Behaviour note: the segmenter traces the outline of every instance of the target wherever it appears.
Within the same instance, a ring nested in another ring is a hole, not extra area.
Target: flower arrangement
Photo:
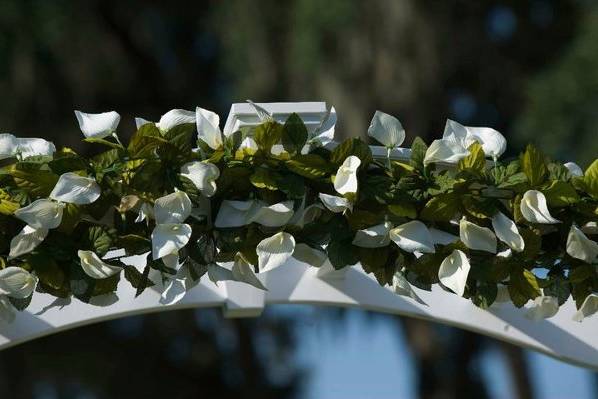
[[[393,160],[390,153],[404,142],[405,132],[398,118],[376,111],[367,134],[388,149],[387,156],[376,160],[367,144],[356,137],[332,147],[336,114],[332,108],[318,129],[310,133],[298,115],[292,114],[284,124],[277,123],[266,110],[254,104],[262,122],[258,126],[222,133],[218,114],[198,107],[196,111],[170,110],[155,123],[136,117],[137,130],[125,146],[118,137],[119,113],[90,114],[74,111],[85,141],[98,147],[97,153],[87,159],[69,148],[58,149],[44,139],[24,139],[0,133],[0,316],[27,307],[35,291],[88,301],[93,297],[114,292],[122,276],[140,293],[154,284],[149,273],[154,269],[164,281],[163,303],[173,303],[195,286],[204,273],[215,283],[232,279],[265,290],[260,274],[281,266],[291,257],[318,268],[328,261],[338,270],[358,263],[382,285],[391,285],[396,293],[422,302],[413,287],[428,290],[435,283],[485,309],[497,301],[511,301],[517,308],[534,301],[527,314],[534,319],[552,317],[571,295],[577,306],[576,321],[598,312],[598,242],[598,159],[584,171],[575,164],[553,162],[530,144],[517,159],[503,160],[507,140],[495,129],[464,126],[449,119],[443,137],[427,146],[419,137],[412,142],[410,160]],[[123,257],[143,255],[148,261],[143,271],[125,263]],[[122,257],[106,257],[115,249],[125,249]]]

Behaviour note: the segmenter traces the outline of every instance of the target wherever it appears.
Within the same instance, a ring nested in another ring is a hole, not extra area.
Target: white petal
[[[464,293],[468,275],[470,270],[470,264],[465,254],[459,250],[454,250],[451,254],[444,259],[439,268],[438,276],[442,284],[460,296],[463,296]]]
[[[573,317],[573,321],[581,322],[585,318],[590,316],[594,314],[598,311],[598,295],[594,294],[589,294],[586,298],[579,309]]]
[[[62,218],[64,205],[47,199],[38,199],[29,205],[14,212],[14,216],[28,224],[30,226],[37,229],[41,228],[46,229],[52,229],[57,227],[60,225]]]
[[[14,135],[6,133],[2,133],[4,134],[0,134],[0,160],[10,158],[16,156],[17,150],[17,139]]]
[[[299,261],[314,267],[319,267],[323,265],[327,260],[327,256],[325,252],[313,248],[303,243],[297,243],[292,256]]]
[[[568,162],[563,165],[568,169],[570,175],[574,177],[578,177],[583,176],[584,173],[580,166],[573,162]]]
[[[154,218],[154,212],[153,208],[149,203],[145,202],[143,203],[142,203],[139,209],[137,218],[135,219],[135,223],[139,223],[145,221],[143,220],[148,220],[148,223],[150,218]]]
[[[38,281],[36,277],[23,268],[11,266],[0,270],[0,293],[11,297],[20,299],[29,297],[34,291]]]
[[[473,139],[481,144],[485,155],[496,159],[500,157],[506,150],[507,143],[505,137],[500,133],[492,128],[482,127],[466,127],[469,135],[468,138]]]
[[[226,228],[243,226],[247,224],[248,215],[255,202],[251,200],[249,201],[234,201],[224,200],[221,205],[214,224],[218,228]]]
[[[267,290],[266,288],[256,275],[253,270],[253,266],[245,259],[241,253],[237,253],[235,256],[234,264],[232,268],[232,274],[233,278],[237,281],[246,283],[251,285],[259,289],[263,290]]]
[[[459,237],[455,235],[442,231],[432,227],[433,228],[429,228],[429,231],[432,237],[432,238],[434,244],[446,245],[457,242],[459,239]]]
[[[71,172],[61,175],[53,190],[50,194],[50,198],[57,201],[81,205],[90,204],[97,200],[101,194],[101,188],[93,178],[83,177]]]
[[[192,210],[192,204],[187,194],[182,191],[177,191],[162,197],[155,200],[154,205],[154,216],[157,224],[165,224],[182,223],[188,218]]]
[[[579,228],[574,225],[572,225],[568,235],[566,249],[567,253],[574,258],[582,260],[587,263],[592,263],[596,261],[598,257],[598,243],[589,239]]]
[[[352,243],[354,245],[365,248],[376,248],[383,247],[388,245],[390,241],[389,232],[392,226],[391,224],[387,222],[367,228],[362,230],[358,230],[356,233]]]
[[[176,252],[185,246],[188,242],[191,236],[192,230],[188,224],[157,224],[154,229],[151,236],[152,240],[152,255],[154,260],[158,259]]]
[[[559,309],[558,300],[556,297],[548,296],[539,296],[534,299],[533,306],[528,310],[525,316],[531,320],[538,321],[552,317],[557,313]]]
[[[259,147],[258,146],[254,139],[250,137],[246,137],[241,143],[239,147],[239,149],[249,149],[257,151]]]
[[[523,217],[528,221],[532,223],[547,224],[553,224],[560,223],[560,221],[552,217],[548,209],[546,198],[542,192],[535,190],[528,190],[523,196],[521,201],[520,208]]]
[[[316,143],[320,145],[324,146],[333,141],[335,132],[335,127],[337,120],[337,115],[334,107],[331,107],[321,124],[314,133],[314,137],[309,140],[309,142]]]
[[[56,148],[53,143],[40,138],[17,138],[16,140],[17,152],[20,153],[23,159],[34,156],[52,156],[56,152]]]
[[[343,163],[339,168],[336,174],[334,182],[334,187],[337,192],[343,195],[349,193],[356,193],[358,187],[357,174],[357,170],[361,164],[361,160],[357,157],[352,155],[347,157]]]
[[[0,295],[0,319],[7,323],[12,323],[16,317],[16,313],[14,308],[6,296]]]
[[[48,233],[48,229],[40,228],[36,229],[28,225],[27,225],[11,240],[9,258],[10,259],[26,254],[34,250],[46,237]]]
[[[285,232],[280,232],[272,236],[263,240],[257,245],[256,252],[258,256],[259,272],[266,272],[274,269],[285,263],[291,256],[295,247],[295,241],[293,236]]]
[[[216,191],[216,181],[220,175],[220,172],[217,166],[211,163],[207,163],[197,161],[184,164],[181,168],[181,175],[186,177],[192,181],[197,188],[204,196],[209,197],[213,196]]]
[[[474,142],[468,138],[469,134],[467,127],[453,120],[447,119],[445,125],[445,129],[443,135],[443,140],[446,140],[454,144],[456,144],[466,149]]]
[[[591,221],[593,222],[588,222],[581,227],[581,229],[584,233],[589,234],[598,234],[598,223]]]
[[[176,126],[183,124],[196,124],[196,113],[192,111],[189,111],[181,109],[173,109],[162,115],[159,121],[156,125],[161,132],[165,132]]]
[[[217,285],[219,281],[226,281],[235,280],[234,276],[230,270],[219,265],[215,263],[208,264],[208,269],[207,273],[210,280]]]
[[[293,216],[289,222],[288,221],[289,225],[298,226],[296,227],[303,228],[307,224],[311,223],[320,216],[323,208],[320,204],[313,204],[305,208],[305,197],[302,201],[301,206],[294,212]]]
[[[495,234],[488,228],[482,227],[468,221],[463,218],[460,222],[460,240],[469,248],[475,250],[488,251],[486,252],[496,253],[497,242]]]
[[[82,112],[75,110],[75,114],[81,130],[86,138],[103,138],[112,134],[116,129],[120,121],[120,116],[117,112],[113,111],[95,114]]]
[[[135,121],[136,129],[138,129],[142,126],[149,123],[154,123],[152,122],[140,117],[135,117]]]
[[[419,303],[427,306],[427,304],[419,297],[410,284],[401,272],[396,272],[393,278],[393,287],[396,294],[409,297]]]
[[[173,252],[162,257],[161,258],[162,261],[167,268],[176,270],[177,271],[181,268],[182,264],[179,263],[179,258],[178,251]]]
[[[402,144],[405,138],[405,131],[399,120],[393,116],[380,111],[376,111],[372,119],[368,130],[368,134],[386,147],[389,148],[393,148]]]
[[[425,253],[434,253],[435,251],[433,237],[426,225],[419,221],[413,220],[390,230],[390,239],[398,246],[405,251],[412,253],[416,252]]]
[[[469,151],[465,148],[454,142],[444,139],[440,140],[434,140],[428,148],[424,158],[424,166],[433,163],[440,162],[452,164],[456,164],[460,160],[469,155]]]
[[[293,201],[287,201],[267,206],[256,206],[249,212],[248,216],[247,224],[254,222],[269,227],[278,227],[283,226],[289,222],[293,215]]]
[[[221,131],[219,127],[220,118],[217,114],[211,111],[197,107],[196,110],[196,120],[198,135],[199,139],[203,141],[210,147],[215,150],[221,147],[223,143]]]
[[[164,289],[160,298],[160,303],[164,305],[171,305],[177,303],[185,296],[188,291],[199,283],[199,280],[195,281],[192,278],[188,267],[181,267],[177,272],[177,274],[173,277],[168,279],[165,283]]]
[[[100,259],[97,254],[92,251],[84,250],[79,250],[78,254],[82,268],[86,275],[92,278],[97,279],[104,279],[112,276],[119,273],[123,268],[108,264]]]
[[[320,199],[326,208],[335,213],[340,213],[348,210],[352,211],[353,206],[351,202],[347,199],[343,197],[341,197],[320,193],[319,196]]]
[[[506,243],[513,251],[520,252],[524,250],[525,244],[523,238],[519,233],[517,226],[514,222],[501,212],[499,212],[492,217],[492,225],[498,239]]]

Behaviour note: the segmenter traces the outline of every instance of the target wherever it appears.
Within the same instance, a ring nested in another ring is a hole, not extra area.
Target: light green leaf
[[[287,167],[292,171],[297,174],[310,179],[315,179],[324,177],[333,172],[330,164],[325,159],[318,155],[314,154],[308,154],[306,155],[298,155],[286,162]]]
[[[531,186],[534,187],[540,186],[545,180],[547,175],[547,168],[544,156],[541,151],[534,147],[533,145],[529,144],[526,149],[526,150],[521,156],[521,166],[522,170],[526,175]]]
[[[587,193],[591,195],[594,199],[598,199],[598,159],[596,159],[587,169],[584,174],[583,180]]]
[[[475,142],[470,145],[469,149],[470,154],[464,158],[459,161],[458,166],[458,170],[462,171],[465,170],[470,170],[480,172],[484,170],[486,162],[484,152],[481,144]]]
[[[564,181],[558,180],[554,180],[546,189],[542,190],[545,195],[549,205],[552,207],[562,207],[574,204],[579,201],[579,197],[576,191],[571,184]]]
[[[450,221],[456,214],[459,208],[460,200],[457,195],[451,193],[449,194],[442,194],[429,200],[424,207],[419,216],[424,220],[433,221]]]
[[[283,126],[275,121],[266,121],[255,128],[254,135],[254,139],[259,148],[267,154],[269,154],[273,145],[279,143],[283,134]]]

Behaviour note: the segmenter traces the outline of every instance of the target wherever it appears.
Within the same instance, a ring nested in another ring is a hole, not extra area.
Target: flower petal
[[[172,269],[177,271],[181,268],[182,264],[180,263],[179,262],[179,257],[178,250],[174,252],[166,255],[162,257],[161,258],[161,259],[163,263],[167,268]]]
[[[154,123],[152,122],[140,117],[135,117],[135,121],[136,129],[138,129],[142,126],[149,123]]]
[[[364,229],[357,231],[353,240],[352,243],[354,245],[365,248],[376,248],[383,247],[388,245],[390,241],[389,232],[392,226],[389,222],[380,224]]]
[[[575,177],[579,177],[583,176],[584,173],[580,166],[573,162],[568,162],[563,165],[568,169],[570,176]]]
[[[47,199],[38,199],[29,205],[14,212],[14,216],[23,221],[33,228],[38,229],[52,229],[58,227],[62,220],[64,205]]]
[[[199,279],[194,281],[189,269],[185,265],[178,270],[176,275],[165,282],[165,285],[160,298],[160,303],[164,305],[172,305],[182,300],[188,291],[199,283]]]
[[[114,111],[94,114],[81,112],[82,111],[74,110],[75,114],[79,124],[79,126],[85,137],[90,138],[103,138],[112,134],[116,129],[120,121],[120,115]]]
[[[388,148],[393,148],[402,144],[405,138],[405,131],[399,120],[393,116],[380,111],[376,111],[371,121],[368,131],[368,135],[372,137]]]
[[[262,205],[258,206],[254,206],[247,216],[247,224],[254,222],[267,227],[278,227],[283,226],[289,222],[294,214],[292,200],[279,203],[268,206]]]
[[[12,323],[16,317],[16,313],[14,308],[6,296],[0,296],[0,319],[7,323]]]
[[[21,299],[29,297],[34,291],[38,281],[37,277],[36,277],[23,268],[11,266],[0,270],[0,294],[7,295],[13,298]]]
[[[353,206],[351,202],[347,199],[343,197],[341,197],[320,193],[319,196],[320,199],[326,208],[335,213],[340,213],[348,210],[352,211]]]
[[[11,240],[10,247],[9,259],[15,258],[33,251],[46,237],[48,233],[48,229],[40,228],[36,229],[28,225],[27,225]]]
[[[399,295],[408,297],[423,305],[427,305],[417,294],[414,290],[411,285],[404,276],[401,272],[396,272],[393,278],[393,284],[394,292]]]
[[[400,248],[407,252],[413,253],[417,251],[421,253],[435,253],[434,240],[432,235],[426,225],[420,221],[414,220],[396,227],[390,231],[390,239]]]
[[[579,228],[574,225],[572,225],[567,239],[566,250],[569,255],[577,259],[579,259],[587,263],[592,263],[596,261],[598,257],[598,243],[588,238]]]
[[[172,128],[179,125],[184,124],[196,124],[196,113],[192,111],[189,111],[181,109],[173,109],[162,115],[159,121],[156,125],[162,133],[166,132]]]
[[[56,152],[56,148],[53,143],[40,138],[16,138],[16,151],[22,155],[20,156],[24,159],[35,156],[52,156]]]
[[[196,110],[196,120],[198,135],[199,139],[203,141],[210,147],[215,150],[219,148],[223,145],[222,134],[219,125],[220,119],[218,115],[211,111],[197,107]]]
[[[573,317],[573,321],[581,322],[585,318],[590,316],[594,314],[598,311],[598,295],[594,294],[589,294],[586,298],[578,310]]]
[[[432,240],[434,244],[446,245],[457,242],[460,238],[458,236],[445,232],[432,227],[428,229],[432,237]]]
[[[492,225],[497,238],[505,243],[513,250],[517,252],[523,252],[525,245],[523,238],[519,233],[517,226],[514,222],[501,212],[499,212],[492,217]]]
[[[505,137],[500,133],[494,129],[486,127],[466,127],[468,134],[468,138],[473,139],[481,144],[485,155],[497,159],[506,151],[507,143]]]
[[[253,266],[244,258],[242,254],[238,252],[235,256],[234,264],[232,268],[232,275],[235,281],[237,281],[249,284],[259,289],[263,290],[267,290],[266,288],[256,275],[253,270]]]
[[[559,308],[558,299],[552,296],[539,296],[534,299],[534,305],[529,309],[525,315],[527,318],[536,321],[538,321],[552,317],[558,312]]]
[[[315,267],[319,267],[323,265],[327,260],[327,256],[325,252],[320,250],[315,249],[304,243],[298,243],[295,247],[294,251],[292,255],[298,261],[309,265]]]
[[[482,227],[468,221],[463,217],[460,222],[460,239],[469,249],[485,251],[492,253],[496,253],[497,247],[497,242],[495,234],[488,228]]]
[[[317,219],[321,214],[323,207],[319,204],[313,204],[305,208],[305,197],[302,202],[300,207],[294,213],[292,219],[288,222],[290,226],[291,225],[301,228]]]
[[[187,194],[182,191],[175,191],[175,192],[159,198],[154,201],[154,216],[157,224],[165,224],[182,223],[188,218],[192,210],[192,204]]]
[[[334,107],[331,107],[322,121],[319,127],[315,131],[313,137],[307,142],[311,143],[315,143],[324,146],[328,144],[334,140],[335,127],[337,120],[337,115]]]
[[[190,225],[186,224],[160,224],[156,225],[151,235],[152,243],[152,255],[154,260],[158,259],[176,252],[185,246],[188,242],[191,236],[192,230]]]
[[[101,188],[93,178],[84,177],[72,172],[68,172],[61,175],[53,190],[50,194],[50,198],[62,202],[83,205],[90,204],[96,201],[101,196]]]
[[[258,256],[259,272],[266,272],[275,269],[283,264],[292,256],[295,246],[295,241],[293,236],[285,232],[280,232],[272,236],[263,240],[257,245],[256,252]]]
[[[255,203],[253,200],[245,201],[236,201],[224,200],[221,205],[214,224],[218,228],[223,228],[240,227],[247,224],[248,215]]]
[[[191,180],[197,188],[204,196],[209,197],[213,196],[216,191],[216,181],[220,175],[220,172],[217,166],[211,163],[195,161],[184,164],[181,168],[181,175]]]
[[[442,284],[460,296],[463,296],[464,293],[468,275],[470,270],[470,264],[465,254],[459,250],[454,250],[451,254],[444,259],[440,266],[438,274],[439,279]]]
[[[92,278],[97,279],[104,279],[112,276],[119,273],[123,268],[108,264],[100,259],[97,254],[92,251],[84,250],[79,250],[78,254],[80,261],[81,266],[86,275]]]
[[[14,135],[6,133],[2,133],[4,134],[0,134],[0,160],[15,157],[17,152],[17,139]]]
[[[532,223],[547,224],[553,224],[560,223],[560,221],[552,217],[548,209],[546,198],[542,192],[535,190],[529,190],[525,192],[521,201],[520,208],[522,215],[526,220]]]
[[[349,193],[356,193],[358,188],[357,171],[362,161],[357,157],[353,155],[349,155],[345,160],[338,170],[335,177],[334,183],[334,187],[337,192],[343,195]]]
[[[460,160],[469,155],[469,151],[465,148],[456,143],[445,139],[440,140],[434,140],[426,151],[424,159],[424,165],[440,162],[452,164],[456,164]]]
[[[137,218],[135,219],[135,223],[139,223],[145,221],[143,220],[148,220],[148,224],[150,218],[154,218],[154,211],[152,206],[146,202],[143,202],[139,208]]]

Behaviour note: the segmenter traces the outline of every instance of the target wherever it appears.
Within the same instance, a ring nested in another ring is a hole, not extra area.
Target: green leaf
[[[272,146],[280,141],[283,134],[283,126],[275,121],[266,121],[255,128],[254,135],[254,139],[260,150],[267,154],[270,154]]]
[[[542,237],[540,232],[536,229],[523,228],[519,228],[519,234],[523,237],[525,245],[524,249],[522,254],[525,259],[535,259],[541,249],[542,243]]]
[[[63,209],[63,214],[60,226],[58,227],[58,231],[64,233],[71,234],[75,228],[81,220],[81,216],[82,212],[80,206],[75,204],[67,203]]]
[[[105,226],[92,226],[88,228],[87,235],[85,239],[85,244],[92,250],[100,257],[103,257],[108,251],[112,247],[115,240],[115,235],[116,231]]]
[[[66,149],[62,149],[63,156],[57,156],[51,161],[47,164],[50,168],[55,174],[60,175],[68,172],[82,170],[86,170],[89,165],[87,161],[82,157],[81,157],[68,148],[64,148]]]
[[[151,251],[151,242],[148,238],[138,235],[133,234],[130,234],[119,237],[117,242],[118,247],[123,248],[128,256],[142,254]]]
[[[32,294],[25,298],[18,298],[8,297],[9,302],[19,311],[22,311],[26,309],[29,305],[31,301],[33,294]]]
[[[224,143],[225,148],[230,154],[234,155],[240,146],[246,135],[242,130],[238,130],[226,137]]]
[[[8,171],[12,175],[17,186],[34,197],[47,197],[50,193],[58,180],[58,176],[50,171],[44,170],[21,170],[14,167]]]
[[[177,150],[184,154],[191,152],[192,148],[192,138],[196,130],[196,125],[191,123],[174,126],[164,134],[164,139],[169,143],[174,146]]]
[[[277,190],[278,188],[277,183],[277,179],[275,175],[271,170],[264,168],[257,168],[254,172],[250,177],[250,180],[253,186],[264,189],[273,190]]]
[[[424,220],[431,221],[450,221],[455,215],[459,209],[460,201],[459,197],[454,194],[451,193],[447,194],[442,194],[429,200],[424,207],[419,216]]]
[[[338,145],[331,153],[330,161],[334,164],[340,165],[344,162],[346,158],[352,155],[357,157],[361,160],[362,168],[373,160],[372,154],[369,146],[359,138],[350,138]]]
[[[421,171],[424,169],[424,163],[423,163],[425,156],[426,152],[428,148],[427,144],[418,135],[413,141],[411,147],[411,155],[410,164],[414,167]]]
[[[511,271],[508,289],[509,293],[514,305],[517,307],[522,307],[528,300],[533,299],[540,295],[541,295],[540,287],[536,276],[530,271],[526,269],[522,269],[518,270]]]
[[[326,250],[328,258],[332,265],[337,271],[349,265],[357,264],[358,260],[354,252],[354,248],[352,244],[352,239],[332,240],[327,247]]]
[[[551,183],[549,187],[543,190],[543,194],[544,193],[548,202],[549,206],[554,207],[562,207],[574,204],[579,201],[579,197],[576,191],[573,186],[569,183],[560,180],[556,180]]]
[[[571,285],[564,277],[560,276],[557,276],[549,278],[548,285],[543,288],[543,294],[547,296],[552,296],[557,298],[559,306],[564,304],[570,296],[571,292]]]
[[[461,171],[465,170],[469,170],[477,172],[481,172],[484,170],[486,162],[484,152],[481,144],[475,142],[470,145],[469,149],[470,154],[466,157],[460,160],[458,164],[458,170]]]
[[[477,306],[483,309],[487,309],[493,304],[496,299],[498,290],[497,289],[497,285],[494,283],[481,283],[476,287],[475,294],[471,298],[472,302]]]
[[[598,159],[596,159],[587,169],[584,174],[583,179],[584,185],[587,193],[595,199],[598,199]]]
[[[120,274],[116,274],[107,278],[94,280],[92,282],[93,288],[90,296],[96,296],[103,295],[115,292],[117,289],[118,283],[120,280]]]
[[[311,179],[316,179],[324,177],[331,174],[333,171],[330,164],[325,159],[318,155],[314,154],[308,154],[304,155],[298,155],[286,162],[288,169],[301,176]]]
[[[56,262],[52,257],[50,257],[45,253],[39,252],[27,256],[25,262],[31,270],[35,271],[43,288],[52,290],[51,293],[56,296],[64,297],[68,295],[69,290],[66,275],[64,271]]]
[[[569,277],[569,281],[572,283],[579,283],[584,281],[595,276],[596,275],[596,271],[594,266],[589,265],[581,265],[574,268],[570,270]]]
[[[529,183],[528,178],[526,174],[522,172],[518,172],[510,176],[504,181],[498,185],[498,188],[511,189],[517,191],[525,191]]]
[[[289,199],[298,199],[302,198],[305,194],[306,190],[305,182],[303,177],[292,174],[287,175],[279,175],[276,183],[277,183],[279,190],[286,194]]]
[[[20,208],[19,203],[13,201],[9,194],[5,190],[0,189],[0,214],[7,215],[12,215],[16,210]]]
[[[123,148],[120,144],[101,138],[88,137],[88,138],[83,139],[83,141],[94,144],[101,144],[117,150],[122,150]]]
[[[101,153],[93,157],[92,161],[97,169],[101,170],[107,168],[111,166],[120,159],[121,151],[116,149],[113,149],[108,151]]]
[[[532,187],[537,187],[544,183],[547,176],[547,168],[544,156],[541,151],[534,147],[533,145],[529,144],[526,149],[526,150],[521,156],[521,167]]]
[[[393,214],[400,217],[407,217],[411,219],[415,219],[417,215],[417,211],[413,203],[403,202],[399,204],[394,204],[388,205],[389,211]]]
[[[127,281],[129,281],[132,286],[137,289],[136,292],[136,297],[140,295],[146,288],[151,287],[155,285],[148,277],[150,268],[149,265],[146,265],[142,273],[137,270],[134,266],[126,265],[124,268],[124,275]]]
[[[136,158],[145,158],[153,156],[158,148],[168,142],[167,140],[159,136],[145,135],[138,135],[134,135],[129,144],[127,149],[131,157]],[[152,125],[150,124],[145,124],[142,128],[145,126]]]
[[[308,133],[304,123],[297,113],[292,113],[285,122],[282,135],[282,144],[285,150],[290,153],[297,153],[301,151],[307,141]]]

